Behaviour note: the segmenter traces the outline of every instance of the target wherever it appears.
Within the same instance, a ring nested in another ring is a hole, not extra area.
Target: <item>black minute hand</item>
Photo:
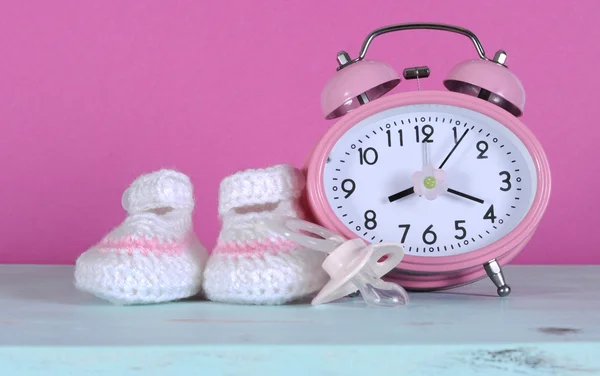
[[[485,203],[484,202],[484,200],[475,197],[455,190],[450,188],[448,188],[447,191],[452,194],[471,200],[481,204]]]
[[[457,142],[443,161],[439,167],[439,169],[443,169],[442,168],[446,163],[457,147],[465,137],[469,130],[468,128],[465,132]]]

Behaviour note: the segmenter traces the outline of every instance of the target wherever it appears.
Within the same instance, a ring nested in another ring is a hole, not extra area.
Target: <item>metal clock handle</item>
[[[456,33],[466,36],[472,41],[480,58],[484,60],[497,62],[502,64],[504,62],[496,61],[500,59],[491,59],[486,56],[482,44],[474,33],[467,29],[451,25],[436,23],[407,23],[403,24],[399,24],[386,26],[375,30],[369,34],[363,43],[359,56],[351,61],[348,55],[344,50],[338,54],[338,61],[341,65],[337,68],[340,69],[346,66],[364,59],[367,52],[368,48],[375,37],[391,32],[419,29],[438,30]]]

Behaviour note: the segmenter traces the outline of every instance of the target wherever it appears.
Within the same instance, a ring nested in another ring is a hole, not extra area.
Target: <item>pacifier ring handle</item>
[[[370,265],[375,275],[379,278],[381,278],[395,268],[402,260],[404,256],[404,251],[402,246],[396,244],[384,243],[377,243],[370,246],[375,249],[372,255]],[[387,256],[386,260],[379,262],[378,260],[385,256]]]
[[[301,219],[293,217],[282,217],[279,221],[275,220],[265,221],[269,229],[286,238],[304,247],[318,251],[329,253],[336,249],[341,244],[347,240],[339,235],[323,227]],[[320,237],[322,238],[318,238],[302,234],[300,230]]]
[[[369,34],[364,41],[359,56],[356,58],[348,61],[344,63],[339,60],[340,65],[338,70],[346,66],[364,59],[367,52],[368,48],[375,37],[388,33],[398,31],[419,29],[430,30],[438,30],[451,32],[463,35],[469,38],[473,43],[480,58],[489,61],[495,61],[495,60],[488,58],[481,43],[475,34],[470,30],[460,27],[446,24],[436,23],[406,23],[402,24],[396,24],[383,27],[376,29]]]

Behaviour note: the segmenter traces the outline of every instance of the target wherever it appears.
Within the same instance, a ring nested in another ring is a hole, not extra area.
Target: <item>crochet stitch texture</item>
[[[251,169],[239,172],[225,178],[221,183],[219,193],[219,215],[222,221],[222,226],[216,246],[210,256],[205,270],[203,289],[208,299],[222,302],[242,304],[267,304],[272,305],[283,304],[304,297],[321,289],[329,279],[321,266],[326,256],[324,253],[308,250],[257,225],[263,220],[283,215],[303,218],[304,214],[298,201],[305,184],[304,176],[300,171],[289,165],[277,165],[263,169]]]
[[[192,215],[194,207],[193,187],[188,177],[180,172],[164,169],[139,176],[125,191],[122,198],[122,204],[128,215],[122,223],[111,231],[98,243],[80,255],[76,262],[75,273],[75,285],[77,289],[87,292],[118,305],[159,303],[181,299],[198,294],[201,290],[203,270],[208,256],[207,251],[197,238],[192,225]]]

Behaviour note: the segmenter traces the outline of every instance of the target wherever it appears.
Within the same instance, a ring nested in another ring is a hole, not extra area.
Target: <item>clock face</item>
[[[355,234],[369,242],[402,242],[408,255],[430,257],[458,255],[479,249],[498,240],[515,228],[527,213],[535,196],[537,176],[532,158],[521,141],[498,121],[472,110],[446,105],[420,104],[393,108],[364,119],[349,130],[335,143],[325,164],[323,179],[327,200],[337,218]]]

